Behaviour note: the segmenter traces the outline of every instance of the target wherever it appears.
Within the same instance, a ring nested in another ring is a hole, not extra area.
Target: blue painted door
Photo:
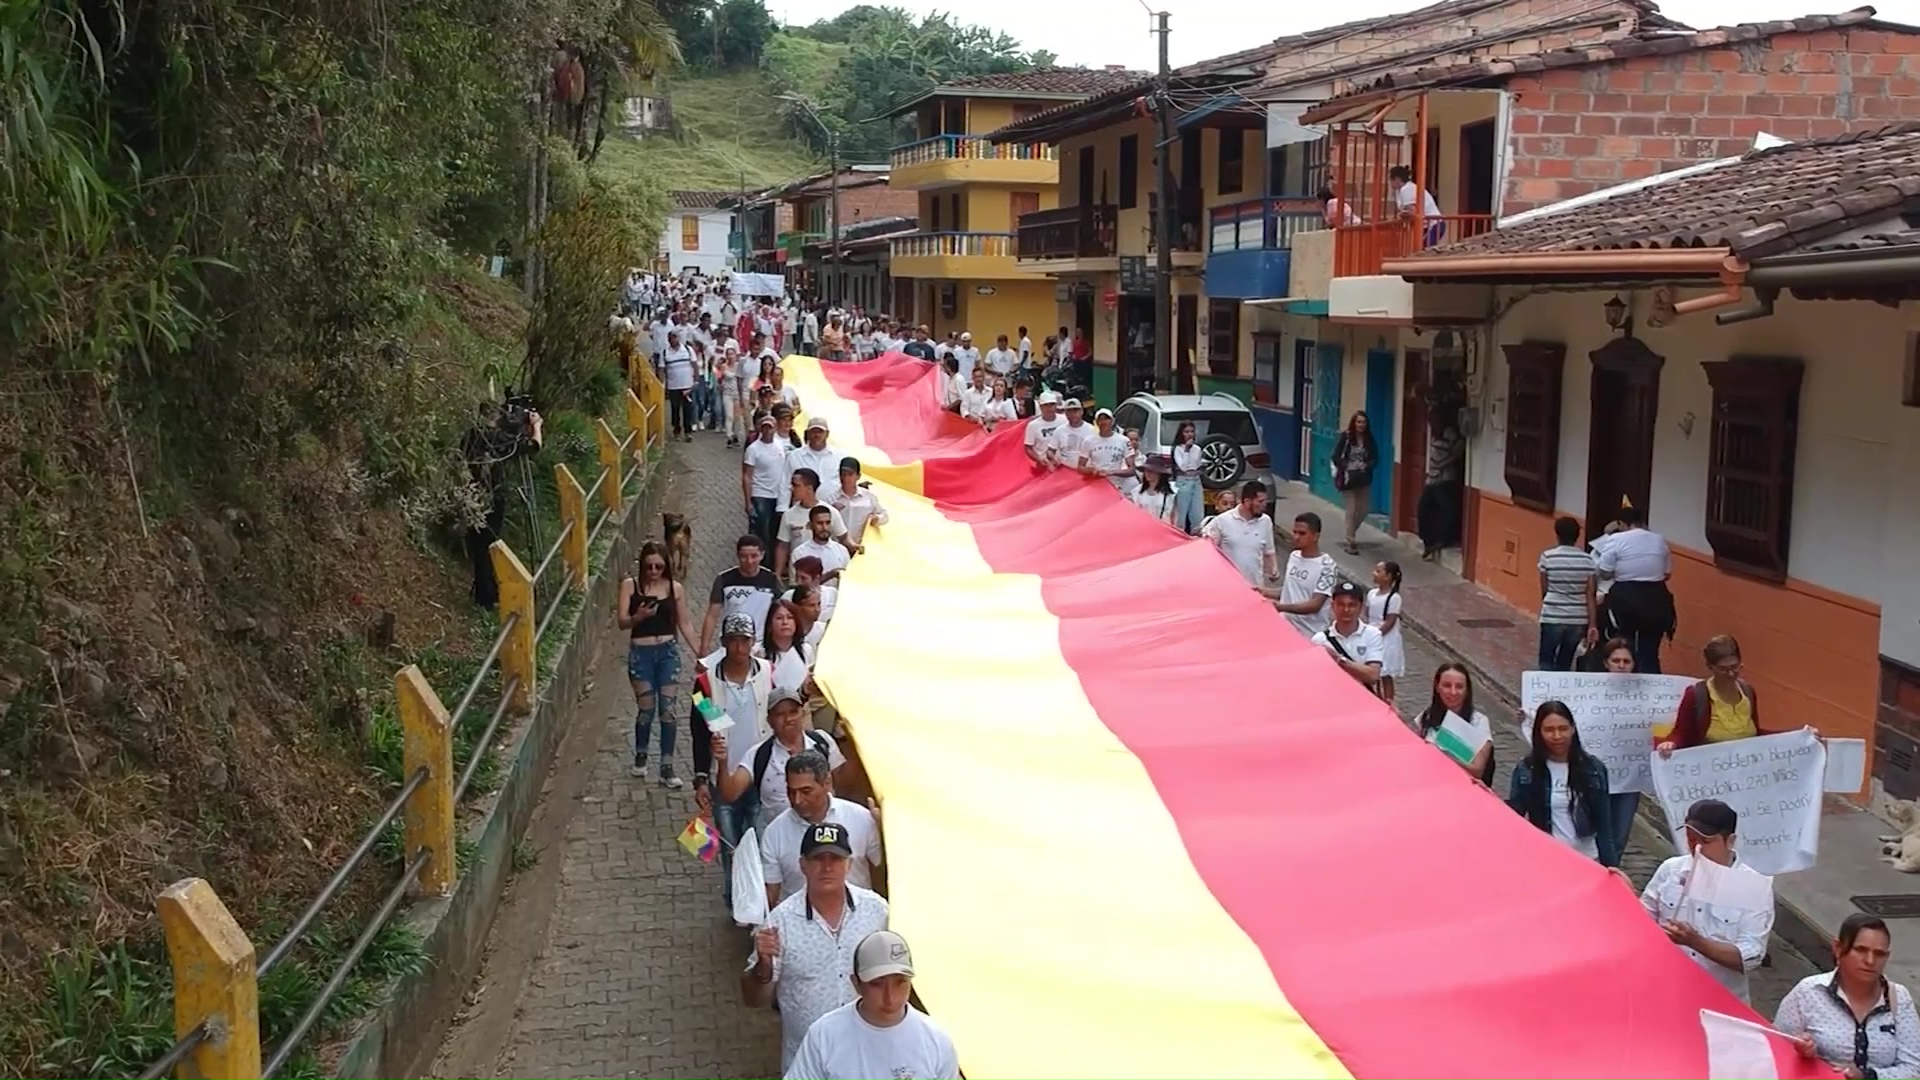
[[[1317,346],[1311,392],[1312,402],[1308,418],[1311,434],[1307,442],[1309,453],[1303,467],[1307,472],[1310,489],[1322,498],[1338,503],[1342,496],[1334,486],[1331,464],[1333,450],[1342,426],[1341,412],[1343,349],[1341,345],[1322,343]]]
[[[1372,478],[1369,503],[1371,513],[1386,515],[1391,519],[1393,478],[1393,463],[1395,459],[1394,436],[1397,426],[1395,412],[1396,352],[1389,350],[1369,350],[1367,360],[1365,406],[1379,458]]]

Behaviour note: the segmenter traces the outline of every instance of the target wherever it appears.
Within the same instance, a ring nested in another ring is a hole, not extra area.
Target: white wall
[[[1708,553],[1704,527],[1711,392],[1701,363],[1743,354],[1794,357],[1804,362],[1790,548],[1789,576],[1849,595],[1879,601],[1891,613],[1902,654],[1920,655],[1920,562],[1920,473],[1920,410],[1900,406],[1907,333],[1920,316],[1868,303],[1779,300],[1774,317],[1719,328],[1709,312],[1679,317],[1663,329],[1643,326],[1651,298],[1644,292],[1634,295],[1638,337],[1665,360],[1658,404],[1649,525],[1678,545]],[[1566,344],[1557,488],[1558,507],[1579,517],[1585,512],[1590,417],[1591,353],[1616,336],[1605,324],[1602,306],[1610,292],[1544,293],[1523,299],[1497,324],[1495,342],[1548,341]],[[1482,345],[1477,362],[1483,423],[1471,446],[1469,481],[1483,490],[1509,495],[1503,474],[1506,397],[1505,355],[1497,345]]]
[[[667,259],[670,270],[676,273],[688,266],[696,267],[709,277],[721,275],[731,268],[728,244],[731,214],[727,211],[711,209],[697,210],[675,208],[664,221],[658,251]],[[683,248],[683,218],[693,215],[699,219],[698,251],[688,251]]]

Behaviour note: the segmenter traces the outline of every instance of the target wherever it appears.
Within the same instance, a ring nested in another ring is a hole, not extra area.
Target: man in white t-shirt
[[[824,755],[810,749],[789,758],[784,769],[790,807],[771,821],[760,837],[764,876],[770,909],[786,897],[805,890],[805,882],[800,863],[800,845],[805,832],[816,825],[829,821],[845,827],[853,854],[848,864],[847,882],[858,887],[871,888],[871,868],[882,863],[880,835],[873,801],[866,806],[833,795],[832,772]]]
[[[985,407],[992,397],[992,390],[987,381],[988,371],[984,365],[974,367],[960,391],[960,413],[963,418],[978,422],[983,420]]]
[[[1063,405],[1065,422],[1056,432],[1054,437],[1058,462],[1069,467],[1077,467],[1080,456],[1089,446],[1096,434],[1095,426],[1085,422],[1082,402],[1076,398],[1067,398]]]
[[[1340,581],[1334,586],[1330,599],[1332,619],[1328,627],[1313,637],[1313,643],[1323,647],[1341,668],[1369,691],[1378,685],[1384,657],[1384,639],[1379,629],[1360,619],[1366,600],[1360,586],[1350,581]]]
[[[829,446],[830,426],[825,417],[815,415],[807,419],[803,444],[790,450],[787,457],[789,478],[795,469],[810,468],[823,481],[836,476],[839,463],[844,455]],[[784,499],[779,508],[784,511],[792,504]]]
[[[958,365],[959,374],[963,380],[968,380],[973,369],[980,361],[980,351],[972,345],[972,336],[970,332],[962,332],[959,336],[959,344],[951,351]]]
[[[901,935],[890,930],[879,930],[863,938],[855,949],[852,982],[856,999],[821,1016],[812,1024],[784,1075],[787,1080],[868,1080],[872,1078],[913,1078],[917,1080],[957,1080],[960,1074],[955,1048],[949,1035],[910,1003],[914,970],[910,950]]]
[[[837,542],[845,545],[846,530],[844,520],[833,507],[819,498],[819,477],[810,466],[792,470],[789,485],[790,504],[781,517],[776,552],[775,570],[782,578],[786,575],[791,549],[806,540],[810,530],[811,511],[817,506],[825,506],[828,510],[829,535]]]
[[[984,359],[985,366],[994,375],[1007,376],[1012,374],[1019,362],[1019,355],[1009,347],[1008,335],[998,335],[995,347],[989,350]]]
[[[1058,466],[1058,455],[1057,434],[1066,421],[1059,411],[1059,396],[1051,391],[1044,391],[1037,399],[1038,414],[1030,419],[1023,436],[1026,454],[1034,464],[1050,470]]]
[[[1087,441],[1075,466],[1085,475],[1107,479],[1123,496],[1131,497],[1139,488],[1133,445],[1126,435],[1115,430],[1113,411],[1103,408],[1097,411],[1095,416],[1096,434]]]
[[[1389,178],[1393,185],[1396,210],[1401,217],[1412,217],[1414,205],[1419,204],[1424,225],[1422,248],[1433,247],[1439,243],[1445,232],[1445,222],[1440,208],[1431,191],[1413,182],[1412,170],[1405,166],[1396,166],[1389,170]]]
[[[817,503],[808,509],[807,537],[789,548],[789,562],[810,556],[818,559],[821,564],[821,581],[836,581],[850,559],[850,552],[845,544],[834,538],[833,528],[839,512],[827,503]]]
[[[1272,519],[1267,515],[1268,493],[1265,483],[1250,479],[1242,485],[1238,506],[1230,512],[1222,513],[1207,520],[1199,534],[1213,544],[1249,585],[1257,589],[1277,576],[1277,554]]]
[[[1296,515],[1292,530],[1293,549],[1289,555],[1275,606],[1302,635],[1310,638],[1326,628],[1330,620],[1329,599],[1339,578],[1337,566],[1332,557],[1320,550],[1321,520],[1313,511]]]
[[[772,416],[762,413],[758,421],[757,438],[747,444],[743,454],[742,469],[743,500],[749,521],[749,530],[771,548],[778,536],[776,528],[781,506],[788,491],[787,457],[790,450],[789,444],[776,438],[777,423]]]
[[[1033,347],[1030,335],[1027,327],[1023,325],[1018,328],[1019,338],[1017,345],[1017,365],[1023,368],[1029,366],[1033,360]]]

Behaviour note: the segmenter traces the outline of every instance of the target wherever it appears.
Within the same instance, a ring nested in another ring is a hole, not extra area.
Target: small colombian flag
[[[679,835],[678,842],[688,853],[695,856],[705,863],[711,863],[719,856],[721,840],[713,825],[706,818],[696,816]]]

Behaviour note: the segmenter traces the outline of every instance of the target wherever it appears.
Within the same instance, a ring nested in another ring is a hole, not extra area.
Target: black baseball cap
[[[853,855],[850,841],[843,826],[832,821],[812,826],[804,835],[801,842],[800,854],[803,859],[819,852],[833,852],[849,858]]]
[[[1686,827],[1702,837],[1732,837],[1737,829],[1738,813],[1725,802],[1715,799],[1703,799],[1692,804],[1687,810],[1684,821]]]
[[[1332,598],[1350,597],[1359,600],[1364,600],[1364,592],[1357,583],[1349,580],[1342,580],[1335,585],[1331,593]]]

